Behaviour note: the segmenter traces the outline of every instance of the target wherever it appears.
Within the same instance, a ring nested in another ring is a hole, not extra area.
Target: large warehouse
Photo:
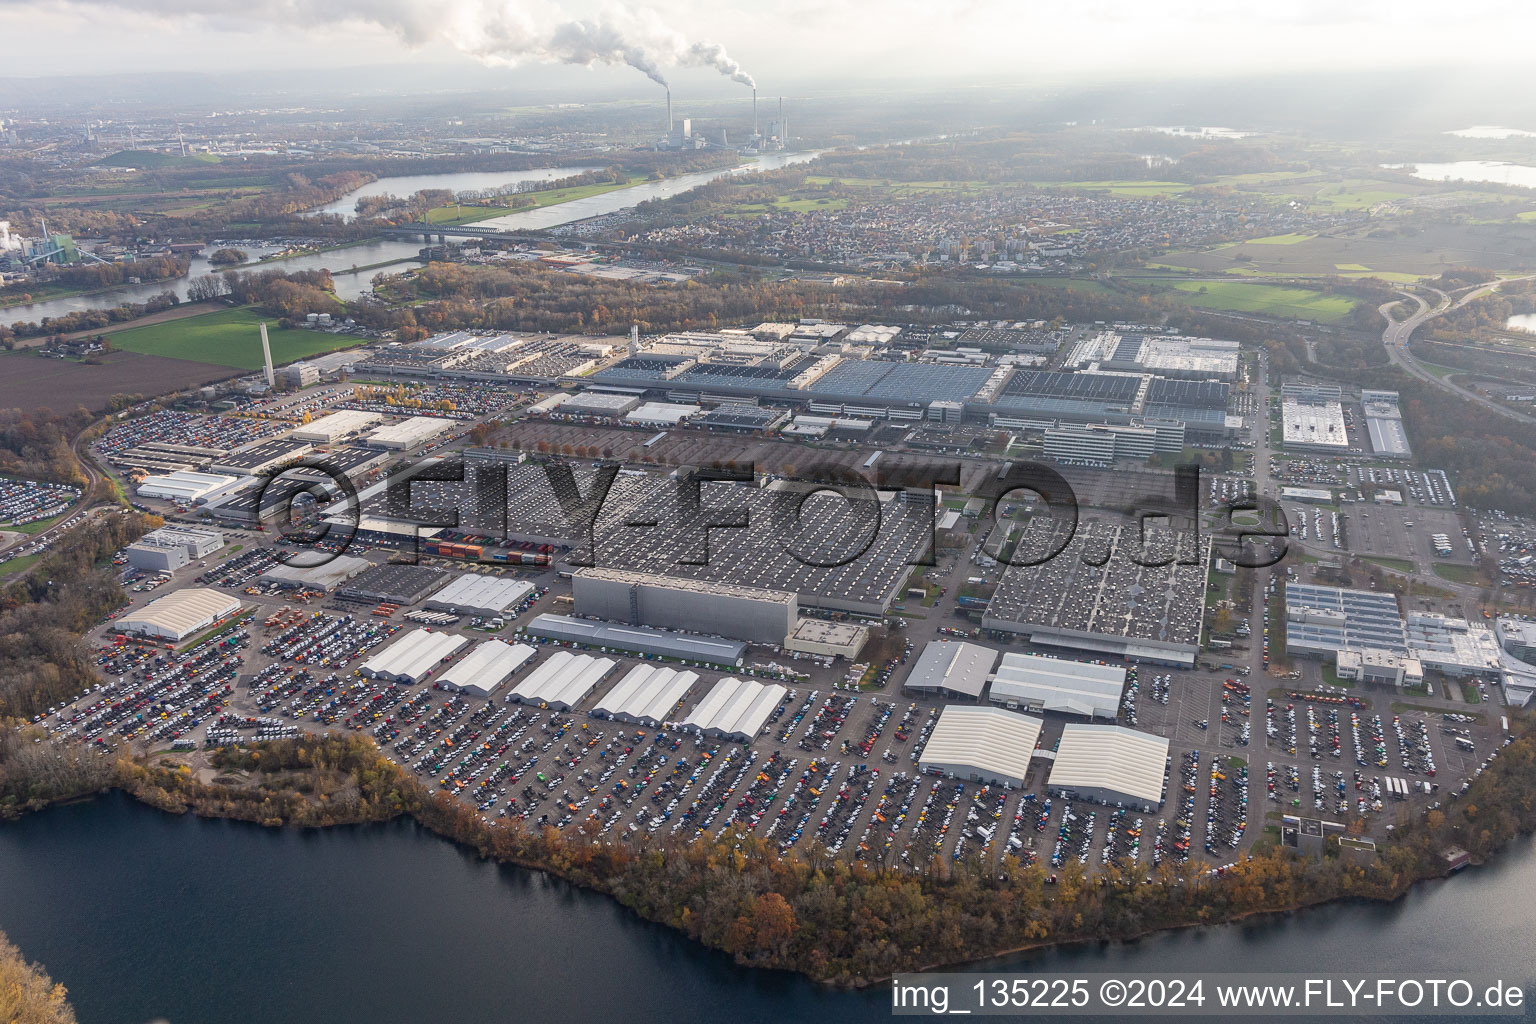
[[[487,575],[464,574],[433,595],[425,604],[425,608],[486,617],[500,616],[521,604],[534,590],[533,585],[524,581]]]
[[[261,575],[260,580],[286,588],[306,589],[328,592],[370,569],[371,563],[363,558],[345,555],[337,555],[324,562],[307,566],[300,564],[294,565],[278,564]]]
[[[904,684],[906,690],[925,695],[937,695],[979,701],[999,653],[991,648],[971,643],[935,640],[927,644]]]
[[[293,430],[289,436],[297,440],[329,444],[352,437],[381,422],[382,416],[367,411],[344,409],[312,421]]]
[[[381,427],[368,435],[365,443],[371,446],[397,450],[411,448],[435,439],[446,432],[455,424],[455,420],[426,416],[412,416],[398,422]]]
[[[747,743],[760,734],[772,713],[784,699],[788,691],[782,684],[764,684],[752,680],[728,677],[720,679],[682,724],[699,732],[706,737]]]
[[[1029,766],[1044,723],[1040,719],[993,707],[953,705],[944,708],[919,758],[919,768],[924,772],[980,782],[1021,787],[1025,784]]]
[[[338,592],[341,597],[352,600],[389,602],[402,605],[418,603],[446,583],[450,575],[446,570],[429,566],[402,564],[378,564],[363,572]]]
[[[118,628],[124,631],[176,641],[184,639],[238,612],[241,606],[236,598],[210,589],[190,588],[177,591],[152,601],[136,611],[131,611],[118,620]]]
[[[993,679],[990,698],[993,703],[1008,707],[1112,719],[1116,717],[1127,674],[1125,668],[1067,660],[1016,652],[1005,653]]]
[[[469,640],[456,634],[417,629],[395,641],[386,648],[368,659],[359,667],[364,676],[383,678],[406,685],[413,685],[424,681],[441,662],[467,644]]]
[[[558,650],[538,666],[507,695],[507,700],[550,707],[559,710],[568,710],[585,698],[616,665],[614,660]]]
[[[158,499],[190,504],[207,495],[238,482],[238,476],[179,470],[168,474],[145,477],[136,488],[137,495],[144,498]]]
[[[679,670],[657,665],[641,664],[633,667],[591,710],[592,715],[652,727],[673,720],[681,701],[699,677],[696,672]]]
[[[1169,742],[1166,738],[1118,726],[1070,724],[1065,727],[1056,751],[1048,782],[1050,791],[1072,798],[1096,801],[1107,805],[1131,807],[1150,814],[1162,806],[1164,795],[1164,777],[1168,766]]]
[[[745,644],[741,642],[636,626],[621,625],[594,620],[546,613],[536,616],[526,627],[530,635],[593,647],[673,658],[685,661],[734,667],[740,664],[745,654]]]
[[[781,645],[794,630],[799,608],[794,594],[716,583],[678,579],[656,574],[589,568],[575,572],[572,583],[576,614],[631,624],[712,634],[762,644]]]
[[[487,698],[530,659],[535,655],[535,648],[526,644],[509,644],[499,640],[491,639],[482,642],[469,654],[442,673],[437,682],[444,689]]]

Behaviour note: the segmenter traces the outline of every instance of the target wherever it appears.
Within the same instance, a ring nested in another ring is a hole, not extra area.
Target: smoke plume
[[[663,66],[710,67],[744,85],[756,85],[719,43],[690,42],[649,9],[612,9],[591,20],[569,20],[563,5],[545,0],[301,0],[70,0],[71,7],[105,7],[173,21],[189,17],[236,31],[255,25],[369,24],[383,28],[411,47],[441,41],[487,64],[509,66],[532,62],[633,67],[661,86],[667,85]],[[39,6],[46,0],[0,0],[0,7]]]
[[[724,47],[718,43],[696,42],[691,45],[682,57],[681,63],[691,66],[709,67],[745,86],[756,89],[755,79],[743,70],[740,64],[728,55]]]

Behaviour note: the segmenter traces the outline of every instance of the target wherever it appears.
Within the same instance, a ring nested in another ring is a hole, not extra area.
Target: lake
[[[1476,139],[1500,139],[1530,137],[1536,137],[1536,132],[1508,127],[1481,125],[1450,131],[1445,133],[1458,137]]]
[[[399,176],[380,178],[329,203],[305,212],[309,214],[337,214],[349,220],[354,218],[357,202],[360,198],[388,195],[404,198],[426,189],[444,189],[455,192],[501,188],[526,181],[550,181],[569,177],[597,168],[593,166],[571,166],[488,172],[464,172]]]
[[[1382,166],[1388,169],[1400,169],[1413,168],[1413,177],[1438,182],[1449,180],[1473,181],[1536,188],[1536,167],[1495,161],[1468,160],[1442,163],[1392,164]]]
[[[890,1020],[887,992],[829,992],[791,975],[751,971],[635,917],[612,901],[530,872],[488,864],[406,822],[306,832],[164,814],[115,794],[92,802],[58,807],[0,827],[0,929],[67,988],[83,1024],[164,1019],[176,1024],[283,1021],[287,1024],[420,1024],[427,1021],[618,1021],[850,1022]],[[1396,905],[1337,905],[1269,921],[1168,933],[1130,944],[1101,944],[1009,958],[987,969],[1026,972],[1332,971],[1354,967],[1368,974],[1429,978],[1462,972],[1530,984],[1536,977],[1529,926],[1536,880],[1536,846],[1526,839],[1489,866],[1421,887]]]

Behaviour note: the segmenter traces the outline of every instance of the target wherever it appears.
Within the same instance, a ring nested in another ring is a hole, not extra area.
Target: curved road
[[[1457,300],[1437,288],[1421,286],[1439,297],[1433,308],[1421,295],[1406,291],[1398,292],[1418,305],[1416,311],[1402,321],[1395,320],[1390,312],[1396,302],[1386,303],[1377,308],[1388,324],[1381,337],[1390,362],[1416,378],[1485,407],[1513,420],[1536,424],[1536,418],[1508,407],[1484,395],[1479,394],[1436,375],[1424,367],[1410,351],[1409,342],[1415,329],[1423,323],[1491,292],[1502,282],[1491,282],[1469,288]]]

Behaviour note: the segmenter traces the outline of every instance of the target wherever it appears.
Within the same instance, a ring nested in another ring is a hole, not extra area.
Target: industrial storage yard
[[[1138,523],[1127,501],[1172,490],[1171,475],[1146,460],[1189,443],[1246,443],[1242,410],[1266,405],[1233,398],[1242,359],[1230,343],[1079,330],[1067,360],[1078,372],[850,359],[738,335],[676,335],[643,352],[594,357],[587,343],[461,335],[391,350],[380,372],[432,375],[407,415],[368,387],[326,386],[271,402],[304,422],[158,411],[117,426],[97,446],[143,501],[177,521],[127,550],[133,604],[95,632],[104,687],[47,717],[50,728],[93,744],[116,738],[187,750],[332,728],[367,732],[396,761],[495,818],[684,840],[751,831],[787,851],[817,842],[834,854],[919,869],[933,857],[1012,856],[1047,865],[1193,858],[1217,868],[1256,842],[1283,842],[1304,818],[1378,838],[1406,811],[1448,799],[1500,740],[1500,710],[1386,685],[1341,686],[1347,671],[1379,671],[1379,659],[1311,659],[1303,620],[1279,595],[1284,570],[1241,570],[1256,599],[1239,607],[1211,549],[1216,520],[1199,512]],[[1080,504],[1072,524],[1014,497],[990,501],[1018,436],[1080,445],[1105,429],[1112,470],[1073,455],[1056,463]],[[360,491],[360,510],[315,476],[306,523],[337,531],[311,552],[252,529],[272,503],[262,478],[296,461],[344,477]],[[1455,500],[1431,474],[1352,467],[1338,486],[1401,483],[1416,514],[1438,526]],[[523,358],[526,391],[499,394],[456,373]],[[1288,505],[1334,499],[1294,456]],[[1290,617],[1295,670],[1271,668],[1269,638]],[[554,392],[531,371],[552,366],[594,371]],[[1236,475],[1209,482],[1211,503],[1252,485]],[[385,468],[412,464],[409,487],[385,486]],[[1390,419],[1391,398],[1370,395],[1372,417]],[[1266,470],[1281,464],[1265,442],[1254,456]],[[814,481],[828,478],[860,483],[840,494]],[[471,446],[469,422],[498,420]],[[1404,606],[1404,630],[1428,628]],[[1297,579],[1290,606],[1310,593]]]

